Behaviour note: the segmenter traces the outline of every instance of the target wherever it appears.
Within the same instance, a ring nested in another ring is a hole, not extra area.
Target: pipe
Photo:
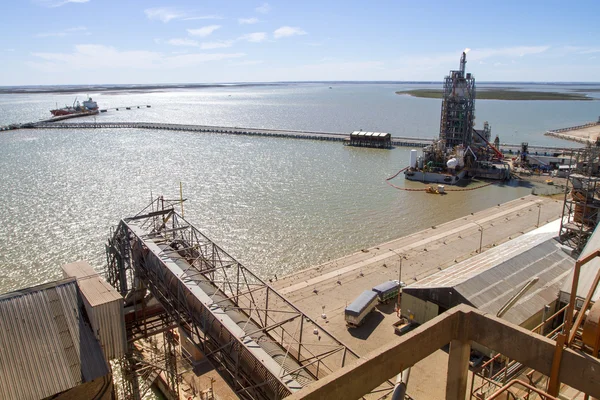
[[[405,398],[407,386],[410,374],[410,367],[409,367],[397,375],[396,382],[392,396],[392,400],[402,400]]]
[[[497,313],[497,317],[500,318],[511,308],[512,308],[517,301],[534,285],[539,281],[539,277],[534,277],[524,285],[522,289],[510,299],[508,301]]]

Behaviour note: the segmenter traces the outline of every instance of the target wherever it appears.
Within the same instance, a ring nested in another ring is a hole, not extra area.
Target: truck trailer
[[[357,297],[345,310],[345,318],[347,326],[352,327],[357,327],[361,325],[368,314],[375,309],[375,307],[378,303],[378,297],[377,293],[371,290],[366,290]]]
[[[383,303],[387,303],[389,299],[397,298],[399,293],[402,287],[406,286],[404,283],[397,280],[392,280],[385,282],[374,287],[372,289],[373,292],[377,293],[379,302]]]

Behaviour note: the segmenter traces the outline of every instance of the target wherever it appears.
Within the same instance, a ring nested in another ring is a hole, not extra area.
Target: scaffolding
[[[443,88],[441,113],[440,132],[440,137],[445,143],[446,148],[453,148],[456,146],[461,145],[465,148],[473,142],[473,131],[475,116],[475,101],[476,93],[475,80],[471,73],[465,73],[466,57],[466,53],[463,51],[460,63],[460,69],[451,71],[445,79]]]
[[[129,324],[128,336],[129,343],[163,330],[165,346],[164,374],[171,390],[177,391],[177,370],[174,354],[173,328],[177,327],[224,377],[239,397],[246,399],[277,399],[282,398],[358,359],[357,355],[249,270],[233,258],[182,217],[174,208],[175,202],[159,197],[135,217],[123,219],[112,232],[107,245],[107,279],[127,298],[136,302],[135,309],[141,320],[150,314],[152,323],[140,322]],[[137,368],[129,353],[123,362],[125,370],[123,386],[131,399],[139,396],[140,390],[131,380]],[[389,392],[393,386],[388,381],[378,391]],[[159,303],[163,310],[148,306],[153,301]]]
[[[571,154],[571,168],[568,176],[561,221],[560,236],[561,242],[574,249],[576,253],[580,253],[597,225],[600,207],[600,180],[599,165],[600,147],[588,147],[581,149],[573,150]]]

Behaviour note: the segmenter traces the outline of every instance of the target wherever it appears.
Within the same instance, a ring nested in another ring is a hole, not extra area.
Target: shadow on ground
[[[365,318],[364,323],[360,327],[354,328],[348,328],[348,332],[354,337],[358,339],[365,340],[370,336],[375,329],[385,318],[383,314],[375,311],[368,314]]]

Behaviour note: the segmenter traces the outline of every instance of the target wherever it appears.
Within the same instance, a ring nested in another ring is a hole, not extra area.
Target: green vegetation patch
[[[573,93],[548,92],[536,91],[523,91],[500,89],[493,89],[489,90],[481,90],[477,92],[476,99],[483,100],[576,100],[580,101],[584,100],[592,100],[594,99],[583,94]],[[399,91],[395,94],[404,95],[408,95],[423,98],[431,98],[442,99],[442,90],[434,89],[415,89],[413,90]]]

